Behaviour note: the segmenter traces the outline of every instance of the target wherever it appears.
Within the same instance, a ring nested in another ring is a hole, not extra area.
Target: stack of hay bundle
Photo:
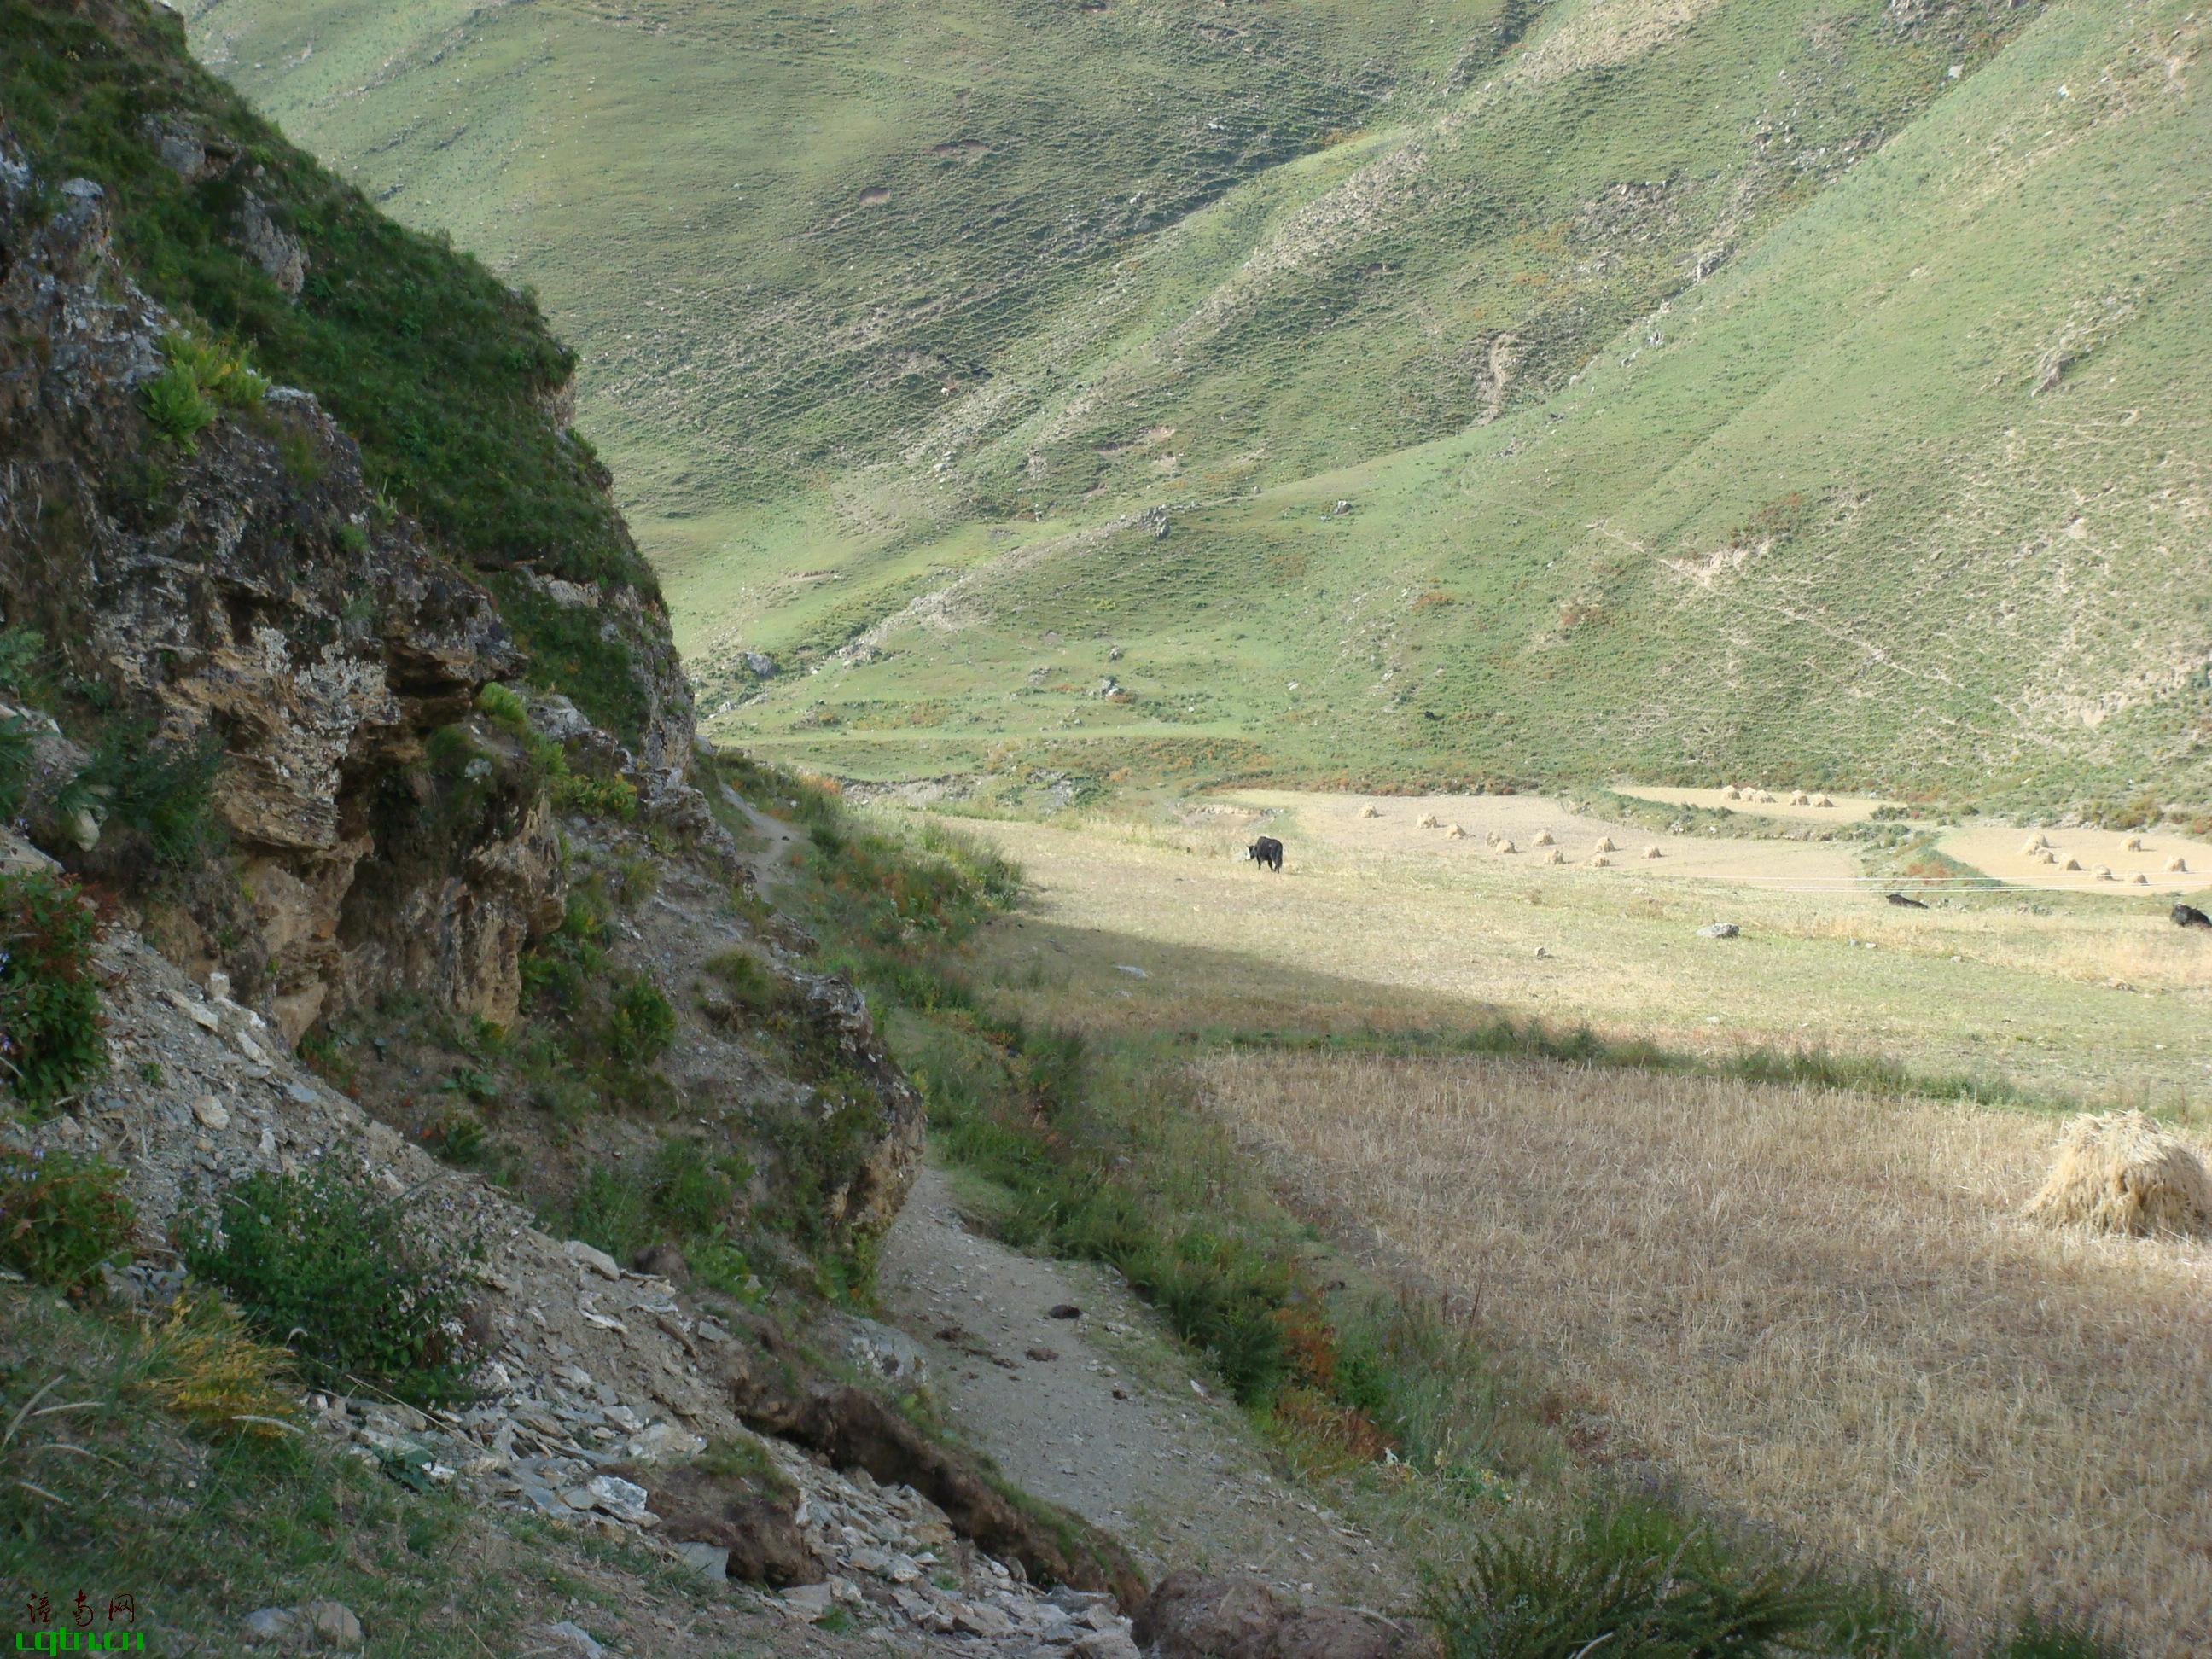
[[[2135,1236],[2160,1233],[2201,1235],[2212,1231],[2212,1180],[2196,1151],[2140,1110],[2078,1116],[2065,1127],[2050,1176],[2026,1209],[2029,1217],[2057,1224],[2084,1224],[2095,1230]]]

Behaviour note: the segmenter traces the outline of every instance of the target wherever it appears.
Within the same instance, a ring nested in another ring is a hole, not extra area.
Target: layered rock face
[[[750,941],[787,985],[790,1015],[863,1091],[842,1108],[783,1072],[757,1030],[708,1028],[679,991],[676,1051],[666,1067],[679,1097],[759,1168],[805,1186],[817,1221],[828,1236],[875,1235],[897,1213],[921,1155],[921,1102],[878,1041],[861,997],[842,979],[810,975],[720,915],[744,862],[692,780],[692,707],[663,615],[650,593],[612,582],[588,587],[507,565],[479,580],[371,487],[357,447],[310,394],[241,374],[198,398],[185,417],[161,402],[179,359],[213,348],[140,289],[116,246],[106,197],[94,181],[37,179],[0,133],[0,623],[37,629],[52,659],[46,678],[78,709],[70,730],[130,731],[132,741],[219,749],[211,807],[228,846],[188,878],[145,882],[130,834],[96,800],[58,812],[48,847],[90,880],[146,900],[145,932],[196,981],[217,974],[290,1045],[315,1026],[402,994],[433,1008],[509,1026],[521,1016],[525,950],[562,923],[569,885],[545,757],[636,790],[638,823],[566,825],[601,865],[655,862],[667,902],[624,929],[605,973],[677,987],[717,953]],[[637,688],[635,743],[619,742],[560,696],[532,694],[525,721],[481,714],[479,694],[530,669],[501,605],[586,612],[592,634],[618,641]],[[162,159],[184,176],[241,165],[237,149],[162,126]],[[55,728],[39,738],[47,801],[84,765],[86,750]]]
[[[436,860],[375,844],[376,793],[421,760],[427,735],[468,715],[483,684],[520,672],[523,661],[485,590],[430,550],[407,520],[379,507],[352,444],[307,393],[277,387],[183,440],[161,435],[147,416],[146,388],[164,369],[163,344],[180,325],[134,286],[116,260],[100,186],[82,179],[43,189],[20,161],[0,152],[0,595],[9,621],[38,627],[77,680],[98,683],[173,742],[213,737],[224,749],[215,805],[231,837],[255,938],[191,939],[181,951],[263,992],[279,1027],[294,1040],[318,1018],[401,988],[496,1020],[512,1018],[520,989],[515,957],[534,921],[557,911],[559,875],[550,812],[541,797],[514,801]],[[375,905],[351,902],[365,861],[384,854]]]

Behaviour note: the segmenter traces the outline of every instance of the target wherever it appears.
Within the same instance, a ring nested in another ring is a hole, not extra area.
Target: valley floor
[[[1888,881],[1860,878],[1844,844],[1671,836],[1531,797],[1386,799],[1251,793],[1188,809],[1171,823],[980,823],[974,826],[1025,866],[1036,892],[1032,910],[999,925],[1001,970],[1025,1011],[1098,1030],[1455,1028],[1496,1012],[1577,1026],[1717,1057],[1758,1047],[1887,1057],[1917,1072],[2008,1083],[2041,1095],[2197,1115],[2212,1102],[2212,950],[2167,921],[2166,896],[2033,894],[2008,890],[1923,891],[1926,910],[1887,904]],[[1279,878],[1236,859],[1256,832],[1285,841],[1288,861]],[[1570,863],[1546,866],[1534,837],[1547,830]],[[1417,826],[1425,812],[1463,827],[1465,841]],[[1706,939],[1697,930],[1719,920],[1738,925],[1738,938]],[[1588,865],[1599,836],[1617,843],[1606,868]],[[1501,855],[1485,844],[1489,831],[1513,837],[1517,851]]]
[[[1668,836],[1533,798],[1416,800],[1242,793],[1137,818],[967,825],[1024,866],[1032,897],[992,930],[978,967],[993,1000],[1087,1034],[1102,1049],[1164,1054],[1200,1115],[1237,1141],[1279,1197],[1399,1281],[1462,1306],[1502,1352],[1560,1390],[1576,1455],[1593,1467],[1667,1485],[1837,1559],[1892,1570],[1964,1630],[1987,1630],[2022,1604],[2094,1608],[2146,1655],[2201,1653],[2212,1639],[2212,1476],[2201,1432],[2212,1411],[2200,1358],[2212,1336],[2212,1246],[2086,1237],[2024,1221],[2065,1105],[2146,1105],[2203,1143],[2212,1112],[2212,948],[2166,921],[2163,896],[2039,893],[1938,884],[1925,910],[1895,907],[1847,844]],[[1753,1047],[1888,1057],[1927,1091],[1875,1091],[1451,1051],[1452,1036],[1502,1015],[1656,1043],[1717,1073]],[[893,1251],[890,1293],[931,1320],[958,1297],[960,1273],[902,1269]],[[1287,844],[1279,878],[1235,858],[1255,832]],[[994,1396],[981,1407],[1017,1443],[1038,1421]],[[929,1188],[902,1228],[944,1225]],[[1601,835],[1624,849],[1606,867],[1587,862]],[[1049,1455],[1030,1451],[1040,1490],[1053,1490]],[[1538,864],[1539,832],[1575,862]],[[1698,930],[1724,918],[1741,932],[1717,939]]]

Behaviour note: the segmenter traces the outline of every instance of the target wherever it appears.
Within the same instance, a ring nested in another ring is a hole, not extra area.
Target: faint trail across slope
[[[927,1166],[884,1245],[880,1290],[887,1316],[924,1346],[936,1391],[954,1421],[1023,1488],[1074,1510],[1121,1538],[1153,1575],[1179,1565],[1253,1573],[1307,1595],[1387,1609],[1408,1600],[1411,1583],[1402,1561],[1279,1476],[1239,1412],[1222,1397],[1195,1393],[1188,1360],[1160,1334],[1155,1319],[1115,1275],[1080,1265],[1028,1258],[969,1230],[957,1210],[951,1176]],[[1053,1318],[1053,1308],[1080,1307],[1076,1318]]]

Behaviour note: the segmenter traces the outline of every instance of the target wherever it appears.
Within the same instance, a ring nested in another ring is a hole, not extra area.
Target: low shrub
[[[1838,1608],[1838,1595],[1802,1569],[1740,1558],[1710,1529],[1662,1509],[1609,1498],[1528,1540],[1496,1532],[1474,1537],[1460,1572],[1431,1586],[1427,1609],[1451,1659],[1553,1659],[1598,1650],[1623,1656],[1696,1656],[1698,1659],[1756,1659],[1805,1648],[1826,1629]]]
[[[619,900],[625,906],[635,907],[652,896],[659,890],[661,866],[657,858],[648,854],[621,860],[615,872],[614,889]]]
[[[116,720],[103,726],[87,762],[55,797],[54,809],[62,817],[88,810],[100,821],[104,862],[122,866],[145,857],[159,868],[173,870],[193,861],[204,851],[214,833],[212,789],[224,755],[220,738],[211,732],[186,744],[161,740],[149,720]]]
[[[173,363],[144,383],[141,394],[143,407],[149,422],[159,434],[188,451],[196,447],[198,434],[216,419],[216,409],[189,370]]]
[[[225,1189],[213,1206],[186,1209],[175,1224],[178,1248],[189,1273],[223,1286],[256,1329],[291,1344],[307,1381],[342,1389],[366,1382],[418,1406],[460,1396],[477,1355],[459,1320],[469,1297],[467,1267],[483,1255],[478,1239],[443,1240],[417,1218],[409,1194],[386,1194],[368,1174],[333,1154],[293,1176],[259,1171]]]
[[[106,1046],[92,953],[100,929],[92,908],[69,878],[36,872],[0,876],[0,1073],[34,1118],[45,1115],[106,1065]]]
[[[554,779],[552,788],[556,805],[565,810],[579,811],[591,817],[611,817],[628,822],[636,815],[638,799],[635,787],[619,776],[567,772]]]
[[[427,1149],[441,1161],[460,1168],[483,1164],[490,1152],[489,1134],[482,1120],[465,1108],[453,1106],[442,1111],[420,1131],[419,1137]]]
[[[764,1299],[766,1291],[747,1251],[726,1237],[722,1235],[694,1242],[684,1249],[686,1264],[695,1281],[749,1305]]]
[[[742,1159],[712,1158],[694,1141],[674,1137],[664,1142],[648,1164],[635,1170],[602,1164],[588,1170],[577,1184],[567,1211],[568,1234],[626,1261],[642,1248],[662,1240],[699,1240],[714,1234],[751,1170]],[[747,1271],[741,1253],[734,1267],[741,1279]]]
[[[1022,896],[1024,878],[1021,867],[981,838],[933,819],[924,823],[918,838],[923,848],[942,859],[963,874],[982,897],[998,908],[1012,907]]]
[[[709,1233],[718,1225],[750,1170],[742,1160],[711,1158],[696,1141],[672,1138],[664,1143],[655,1158],[652,1174],[651,1202],[653,1212],[670,1230],[681,1236],[696,1237]]]
[[[665,995],[649,977],[639,975],[615,993],[608,1019],[607,1042],[609,1052],[618,1060],[632,1065],[648,1065],[659,1058],[672,1041],[676,1030],[675,1012]]]
[[[477,708],[496,724],[518,735],[529,731],[529,724],[523,700],[510,686],[489,682],[480,689],[477,701]]]
[[[125,1256],[136,1212],[121,1189],[121,1170],[96,1158],[81,1158],[69,1153],[0,1150],[0,1263],[38,1282],[77,1294],[91,1285],[101,1264]]]
[[[587,1170],[576,1185],[569,1204],[566,1230],[568,1234],[625,1263],[653,1240],[649,1189],[642,1174],[602,1164]]]
[[[179,331],[167,335],[161,348],[169,369],[187,376],[200,392],[217,404],[234,410],[244,410],[258,405],[266,395],[270,383],[252,368],[248,353],[234,343],[219,338]]]
[[[45,639],[37,630],[20,623],[0,629],[0,691],[20,693],[27,690],[36,678],[45,657]]]
[[[34,740],[36,727],[24,717],[11,715],[0,720],[0,822],[12,822],[20,813],[26,799],[35,758]]]
[[[533,1010],[572,1012],[582,1008],[592,983],[605,969],[608,919],[603,892],[596,879],[573,886],[565,901],[562,923],[553,932],[536,942],[521,956],[520,972],[526,1005]]]
[[[742,949],[732,949],[712,958],[705,964],[707,970],[724,989],[734,1005],[758,1015],[781,1006],[786,992],[785,983],[755,955]]]

